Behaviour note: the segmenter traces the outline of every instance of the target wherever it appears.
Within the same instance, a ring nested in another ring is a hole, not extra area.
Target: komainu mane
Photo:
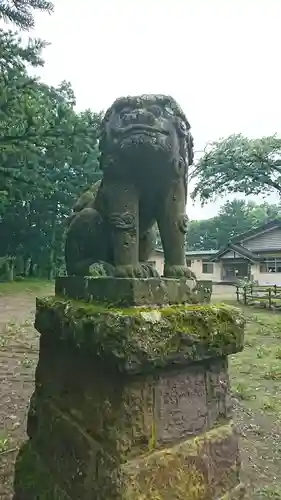
[[[90,275],[90,269],[102,269],[102,274],[120,277],[150,277],[157,276],[157,271],[147,263],[153,248],[153,224],[158,224],[164,252],[164,277],[191,277],[191,271],[186,267],[185,250],[187,179],[188,166],[193,162],[193,140],[190,130],[190,125],[183,112],[172,97],[161,95],[143,95],[143,96],[120,98],[116,100],[106,113],[102,125],[102,132],[100,140],[100,166],[103,172],[103,178],[96,186],[93,192],[84,193],[75,205],[74,212],[70,218],[66,241],[65,257],[68,275]]]

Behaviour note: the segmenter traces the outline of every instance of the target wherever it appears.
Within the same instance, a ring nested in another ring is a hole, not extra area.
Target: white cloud
[[[281,103],[280,95],[281,75],[279,69],[281,0],[207,0],[106,0],[102,3],[88,0],[62,0],[56,3],[56,10],[52,16],[38,14],[35,34],[50,41],[52,45],[46,51],[46,64],[41,74],[45,81],[55,84],[64,79],[71,80],[77,97],[77,104],[80,109],[88,107],[98,111],[110,105],[115,98],[121,95],[156,92],[170,94],[177,99],[191,122],[196,149],[202,149],[207,141],[239,131],[250,136],[268,135],[280,131]],[[217,211],[218,203],[211,204],[203,210],[197,205],[193,208],[190,203],[188,209],[189,215],[193,218],[209,217]]]

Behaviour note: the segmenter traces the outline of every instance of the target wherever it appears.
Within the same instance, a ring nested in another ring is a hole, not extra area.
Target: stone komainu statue
[[[74,207],[74,211],[69,220],[65,252],[67,275],[90,275],[89,269],[102,269],[104,274],[119,277],[151,277],[157,275],[156,270],[147,262],[151,254],[154,238],[153,225],[157,222],[163,246],[165,263],[164,270],[164,277],[191,277],[193,273],[186,267],[185,252],[185,235],[187,222],[185,212],[187,193],[187,178],[188,166],[193,162],[193,141],[188,120],[172,97],[161,95],[143,95],[143,96],[120,98],[116,100],[106,113],[102,125],[102,132],[99,145],[100,151],[100,167],[103,172],[102,180],[95,185],[93,190],[83,194]]]

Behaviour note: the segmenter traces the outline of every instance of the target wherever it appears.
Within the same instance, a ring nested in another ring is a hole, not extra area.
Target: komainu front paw
[[[136,266],[127,265],[125,266],[119,266],[115,267],[114,272],[114,276],[120,278],[146,278],[159,277],[159,275],[156,269],[151,265],[146,263],[143,263]]]
[[[114,273],[115,269],[112,265],[102,261],[100,261],[91,265],[89,269],[89,273],[87,273],[91,276],[98,277],[109,277],[114,276]]]
[[[185,278],[194,281],[194,286],[196,286],[196,278],[195,274],[191,271],[191,269],[185,266],[168,265],[164,265],[164,277],[170,278],[174,278],[178,279]]]
[[[142,263],[140,264],[143,270],[143,272],[147,275],[144,277],[150,278],[154,277],[155,278],[159,278],[160,276],[157,270],[153,265],[146,263]]]

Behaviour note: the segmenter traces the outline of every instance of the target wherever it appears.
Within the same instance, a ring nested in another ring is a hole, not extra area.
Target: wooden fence
[[[236,292],[237,302],[243,303],[244,305],[260,307],[271,309],[281,309],[281,286],[274,285],[270,286],[248,285],[243,286],[236,286]]]

